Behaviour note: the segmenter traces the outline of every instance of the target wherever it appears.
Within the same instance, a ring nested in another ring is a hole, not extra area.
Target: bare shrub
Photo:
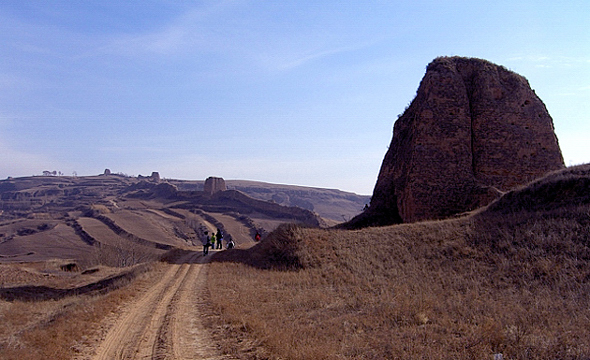
[[[121,238],[113,241],[113,244],[98,244],[90,257],[81,261],[85,268],[97,265],[102,265],[114,267],[127,267],[142,263],[157,261],[163,252],[150,247],[144,246]]]

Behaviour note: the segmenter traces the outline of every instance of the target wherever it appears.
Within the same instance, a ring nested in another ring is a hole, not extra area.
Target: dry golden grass
[[[479,213],[459,219],[351,231],[311,229],[290,225],[281,226],[253,248],[225,251],[215,255],[208,271],[210,307],[218,316],[204,319],[216,319],[225,339],[221,344],[223,351],[241,359],[491,359],[502,353],[504,359],[590,359],[590,198],[590,165],[553,175],[510,193]],[[93,347],[89,337],[100,331],[98,323],[115,312],[119,305],[148,290],[160,267],[154,264],[155,276],[145,277],[103,295],[83,295],[40,301],[0,300],[0,359],[70,359]],[[212,329],[212,337],[219,339],[218,330]]]
[[[93,346],[88,340],[101,330],[99,326],[102,320],[109,316],[113,316],[120,305],[130,300],[148,289],[149,284],[158,278],[157,273],[161,271],[158,265],[142,266],[139,271],[113,285],[111,290],[106,293],[94,293],[90,295],[69,296],[61,299],[40,301],[26,301],[18,300],[10,301],[0,300],[0,359],[13,359],[17,360],[38,359],[71,359]]]
[[[209,285],[213,304],[227,326],[226,330],[232,338],[257,339],[263,349],[245,353],[244,358],[323,359],[493,359],[495,354],[503,354],[504,359],[590,359],[590,207],[587,200],[589,189],[585,180],[563,185],[562,189],[572,200],[566,204],[550,205],[554,194],[545,194],[547,186],[558,192],[557,179],[511,195],[510,206],[500,204],[467,218],[351,231],[313,229],[285,226],[272,233],[258,246],[248,251],[229,251],[219,255],[211,265]],[[537,206],[530,206],[531,199],[547,198]],[[228,342],[226,352],[237,352]]]

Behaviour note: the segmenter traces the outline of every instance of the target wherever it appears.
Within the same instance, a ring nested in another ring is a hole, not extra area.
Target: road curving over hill
[[[204,293],[206,278],[206,266],[207,258],[198,252],[191,252],[183,255],[171,264],[157,284],[136,301],[127,305],[121,316],[117,319],[96,349],[93,360],[133,359],[229,359],[218,353],[202,323],[203,309],[205,302]]]

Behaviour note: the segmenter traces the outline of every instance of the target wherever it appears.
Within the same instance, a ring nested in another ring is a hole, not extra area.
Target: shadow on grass
[[[250,267],[262,270],[283,271],[295,271],[301,268],[297,262],[290,258],[285,258],[273,252],[269,252],[267,245],[262,243],[248,249],[231,249],[216,253],[208,260],[212,263],[230,263],[243,264]]]
[[[238,249],[210,250],[208,255],[203,255],[202,251],[196,251],[181,249],[175,249],[168,252],[161,258],[161,261],[170,264],[180,265],[185,264],[216,262],[225,263],[241,263],[253,267],[261,269],[269,269],[273,267],[264,258],[256,247],[245,249]]]
[[[90,294],[94,295],[103,294],[126,285],[134,278],[148,269],[148,264],[143,264],[120,274],[108,277],[100,280],[80,287],[63,289],[44,286],[38,286],[30,285],[4,288],[0,288],[0,299],[8,301],[38,301],[57,300],[72,296]]]
[[[263,257],[255,246],[255,247],[248,249],[231,249],[216,253],[210,258],[210,262],[215,263],[234,263],[243,264],[252,267],[260,269],[268,270],[273,268],[272,264]]]

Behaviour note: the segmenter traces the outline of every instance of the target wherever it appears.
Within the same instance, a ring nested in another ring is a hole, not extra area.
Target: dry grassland
[[[352,231],[305,228],[293,225],[282,225],[255,246],[222,251],[211,257],[208,273],[207,311],[216,313],[204,322],[222,351],[238,359],[327,359],[487,359],[502,358],[507,360],[562,359],[590,359],[590,168],[590,164],[558,173],[507,194],[487,208],[463,218]],[[60,286],[40,278],[38,272],[10,273],[10,278],[0,278],[0,359],[72,359],[90,353],[106,330],[100,327],[110,317],[117,317],[119,306],[146,292],[162,274],[166,264],[156,262],[149,265],[150,273],[138,273],[111,284],[105,289],[78,294],[69,290],[64,292],[68,296],[35,297],[33,284]],[[119,258],[134,264],[140,250],[103,246],[96,261]],[[99,238],[110,231],[89,221],[82,226]],[[148,217],[151,221],[158,216],[154,213]],[[89,289],[78,284],[77,289]]]
[[[0,300],[0,359],[12,360],[45,359],[72,359],[95,346],[90,339],[96,338],[99,333],[106,330],[100,328],[101,321],[108,317],[116,317],[120,305],[129,301],[149,289],[149,284],[158,278],[158,274],[162,272],[162,266],[157,264],[139,266],[135,271],[124,270],[130,273],[101,291],[95,291],[87,294],[46,300]]]
[[[462,219],[350,231],[312,229],[286,226],[269,235],[264,242],[249,251],[221,253],[211,265],[209,280],[212,302],[227,325],[226,331],[230,339],[241,339],[247,351],[255,338],[262,347],[245,353],[244,358],[309,359],[493,359],[497,353],[506,359],[590,359],[590,207],[586,204],[556,211],[522,211],[505,213],[491,210]],[[236,347],[228,342],[226,352],[237,352]]]

